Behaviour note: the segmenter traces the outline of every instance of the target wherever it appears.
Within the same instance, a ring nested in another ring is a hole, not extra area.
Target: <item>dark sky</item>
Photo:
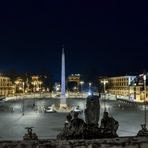
[[[115,1],[111,0],[99,1],[83,1],[71,0],[67,1],[63,0],[21,0],[17,1],[13,0],[5,0],[0,2],[0,70],[5,70],[15,68],[19,71],[30,71],[35,72],[44,67],[48,68],[55,77],[60,77],[60,72],[61,52],[62,44],[64,44],[66,50],[67,74],[74,73],[83,73],[95,68],[99,75],[110,75],[127,74],[141,72],[148,69],[147,48],[148,20],[147,11],[148,6],[140,1],[129,1],[119,0]]]

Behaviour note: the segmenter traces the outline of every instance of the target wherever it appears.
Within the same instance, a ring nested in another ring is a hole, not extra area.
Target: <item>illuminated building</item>
[[[72,75],[68,76],[67,80],[68,88],[70,91],[74,91],[75,92],[79,90],[79,85],[81,85],[81,83],[79,82],[81,82],[80,78],[80,74],[70,74]]]
[[[22,78],[21,77],[17,77],[17,79],[15,81],[16,93],[24,93],[25,89],[24,86],[25,84]]]
[[[131,82],[135,79],[135,76],[120,76],[118,77],[112,77],[108,78],[108,81],[109,83],[107,92],[115,95],[118,97],[119,96],[129,96],[130,94],[130,86]]]
[[[144,101],[144,93],[143,80],[138,79],[135,83],[135,78],[136,80],[137,76],[119,76],[117,77],[109,77],[107,78],[108,84],[107,88],[106,89],[108,94],[111,94],[116,96],[116,98],[129,100],[134,101],[135,101],[139,102]],[[146,86],[146,101],[148,101],[148,86]]]
[[[68,77],[67,82],[76,82],[78,86],[80,83],[80,74],[72,74]]]
[[[41,80],[39,76],[35,75],[31,77],[32,81],[31,79],[31,83],[33,86],[33,92],[39,92],[42,88],[43,81]]]
[[[3,76],[0,75],[0,96],[6,96],[13,95],[15,92],[15,87],[12,83],[11,79],[9,77]]]
[[[147,84],[146,82],[144,87],[144,77],[143,76],[145,75],[141,74],[140,75],[136,77],[136,78],[133,82],[130,87],[130,96],[132,99],[137,101],[139,102],[143,101],[141,102],[145,101],[143,100],[148,101],[148,84],[147,86],[148,82]],[[146,78],[145,79],[146,81]]]

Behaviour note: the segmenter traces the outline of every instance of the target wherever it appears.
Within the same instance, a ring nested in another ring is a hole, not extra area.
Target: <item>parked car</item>
[[[51,106],[48,107],[44,109],[46,110],[43,112],[48,113],[55,113],[57,111]]]

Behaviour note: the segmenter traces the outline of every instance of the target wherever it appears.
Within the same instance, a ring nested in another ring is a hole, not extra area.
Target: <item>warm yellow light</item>
[[[103,80],[100,82],[104,84],[104,85],[108,83],[108,80]]]
[[[84,83],[84,81],[80,81],[80,84],[83,85]]]

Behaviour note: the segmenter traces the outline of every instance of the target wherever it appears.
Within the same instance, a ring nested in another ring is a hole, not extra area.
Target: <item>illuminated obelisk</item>
[[[66,94],[65,96],[66,91],[65,80],[65,57],[64,46],[62,49],[62,59],[61,72],[61,97],[60,104],[60,108],[64,108],[67,107],[66,98]]]

